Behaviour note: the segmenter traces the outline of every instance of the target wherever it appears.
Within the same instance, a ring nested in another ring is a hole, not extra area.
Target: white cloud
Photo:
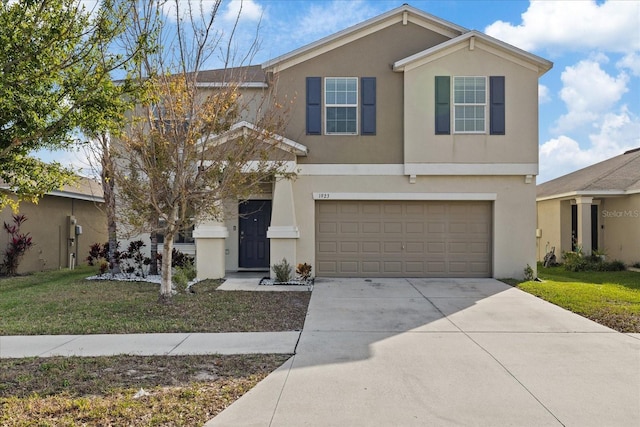
[[[306,15],[299,20],[298,28],[290,32],[298,36],[302,36],[306,38],[313,37],[320,37],[334,33],[361,22],[369,18],[375,14],[367,2],[360,0],[344,2],[344,1],[335,0],[329,3],[314,3],[310,2],[310,6]]]
[[[226,10],[223,15],[224,20],[233,22],[237,19],[239,13],[241,21],[258,22],[262,19],[263,13],[263,7],[254,0],[231,0],[227,5]]]
[[[590,146],[584,148],[575,140],[568,136],[563,135],[545,142],[540,146],[539,155],[540,174],[538,178],[538,183],[544,182],[607,159],[621,154],[627,150],[640,147],[640,119],[629,111],[627,107],[622,107],[619,112],[606,114],[596,132],[589,135]]]
[[[556,131],[563,132],[574,129],[586,123],[596,121],[604,113],[612,108],[621,98],[624,93],[628,91],[627,84],[629,79],[626,73],[622,72],[616,78],[610,75],[600,67],[600,63],[588,58],[572,66],[566,67],[561,76],[563,87],[560,92],[560,97],[566,105],[568,112],[558,119]],[[597,58],[602,62],[603,58]]]
[[[617,52],[632,52],[640,49],[640,32],[638,28],[640,24],[640,1],[615,1],[609,0],[599,4],[592,0],[590,1],[532,1],[527,10],[521,15],[522,21],[518,26],[500,20],[486,27],[485,33],[526,50],[545,48],[564,51],[590,49],[599,49]]]
[[[640,77],[640,54],[634,53],[630,53],[626,55],[620,60],[616,64],[617,67],[623,69],[627,69],[635,76]]]
[[[549,89],[547,86],[540,84],[538,86],[538,98],[539,104],[543,104],[551,101],[551,97]]]

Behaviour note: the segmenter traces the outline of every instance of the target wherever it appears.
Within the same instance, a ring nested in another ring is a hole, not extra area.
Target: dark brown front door
[[[269,269],[269,241],[267,237],[267,230],[270,224],[271,212],[271,200],[250,200],[239,204],[239,268],[260,268]]]

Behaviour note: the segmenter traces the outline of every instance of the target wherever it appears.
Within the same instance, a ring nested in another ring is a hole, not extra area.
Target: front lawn
[[[159,302],[159,285],[145,282],[89,281],[84,278],[96,273],[93,269],[82,267],[75,270],[65,270],[39,273],[27,276],[0,279],[0,335],[89,334],[205,332],[285,331],[302,329],[310,296],[309,292],[231,292],[215,291],[222,281],[206,280],[193,286],[195,293],[174,295],[172,303],[164,304]]]
[[[290,355],[260,355],[208,356],[159,356],[69,357],[0,359],[0,426],[117,425],[139,426],[160,425],[201,425],[232,403],[287,359]],[[142,282],[88,281],[84,278],[96,273],[93,269],[82,267],[72,271],[64,270],[0,279],[0,335],[195,332],[281,331],[302,329],[311,292],[225,292],[216,290],[222,281],[209,280],[194,285],[195,294],[177,294],[169,304],[159,303],[159,285]],[[136,393],[142,388],[150,394],[137,398]]]
[[[561,266],[557,267],[545,268],[538,266],[538,276],[543,281],[529,281],[516,284],[518,288],[620,332],[640,332],[640,273],[632,271],[606,272],[568,272]]]
[[[0,359],[0,426],[7,427],[29,426],[195,426],[202,425],[236,400],[287,359],[288,355],[262,355],[206,356],[162,356],[66,357],[11,359]],[[149,394],[138,397],[141,388]]]

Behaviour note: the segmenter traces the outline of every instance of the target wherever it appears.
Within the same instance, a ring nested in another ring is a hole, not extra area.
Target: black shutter
[[[376,77],[362,77],[361,82],[361,135],[376,135]]]
[[[505,135],[505,76],[490,76],[490,135]]]
[[[446,134],[450,134],[450,76],[435,76],[435,134],[439,135]]]
[[[306,133],[310,135],[321,135],[322,133],[321,113],[322,107],[322,82],[320,77],[307,77],[306,82]]]

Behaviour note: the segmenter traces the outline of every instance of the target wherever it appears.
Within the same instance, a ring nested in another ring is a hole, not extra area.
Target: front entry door
[[[271,200],[250,200],[239,204],[239,267],[257,269],[261,268],[265,269],[269,269],[269,241],[267,237],[267,230],[270,224],[271,212]]]

